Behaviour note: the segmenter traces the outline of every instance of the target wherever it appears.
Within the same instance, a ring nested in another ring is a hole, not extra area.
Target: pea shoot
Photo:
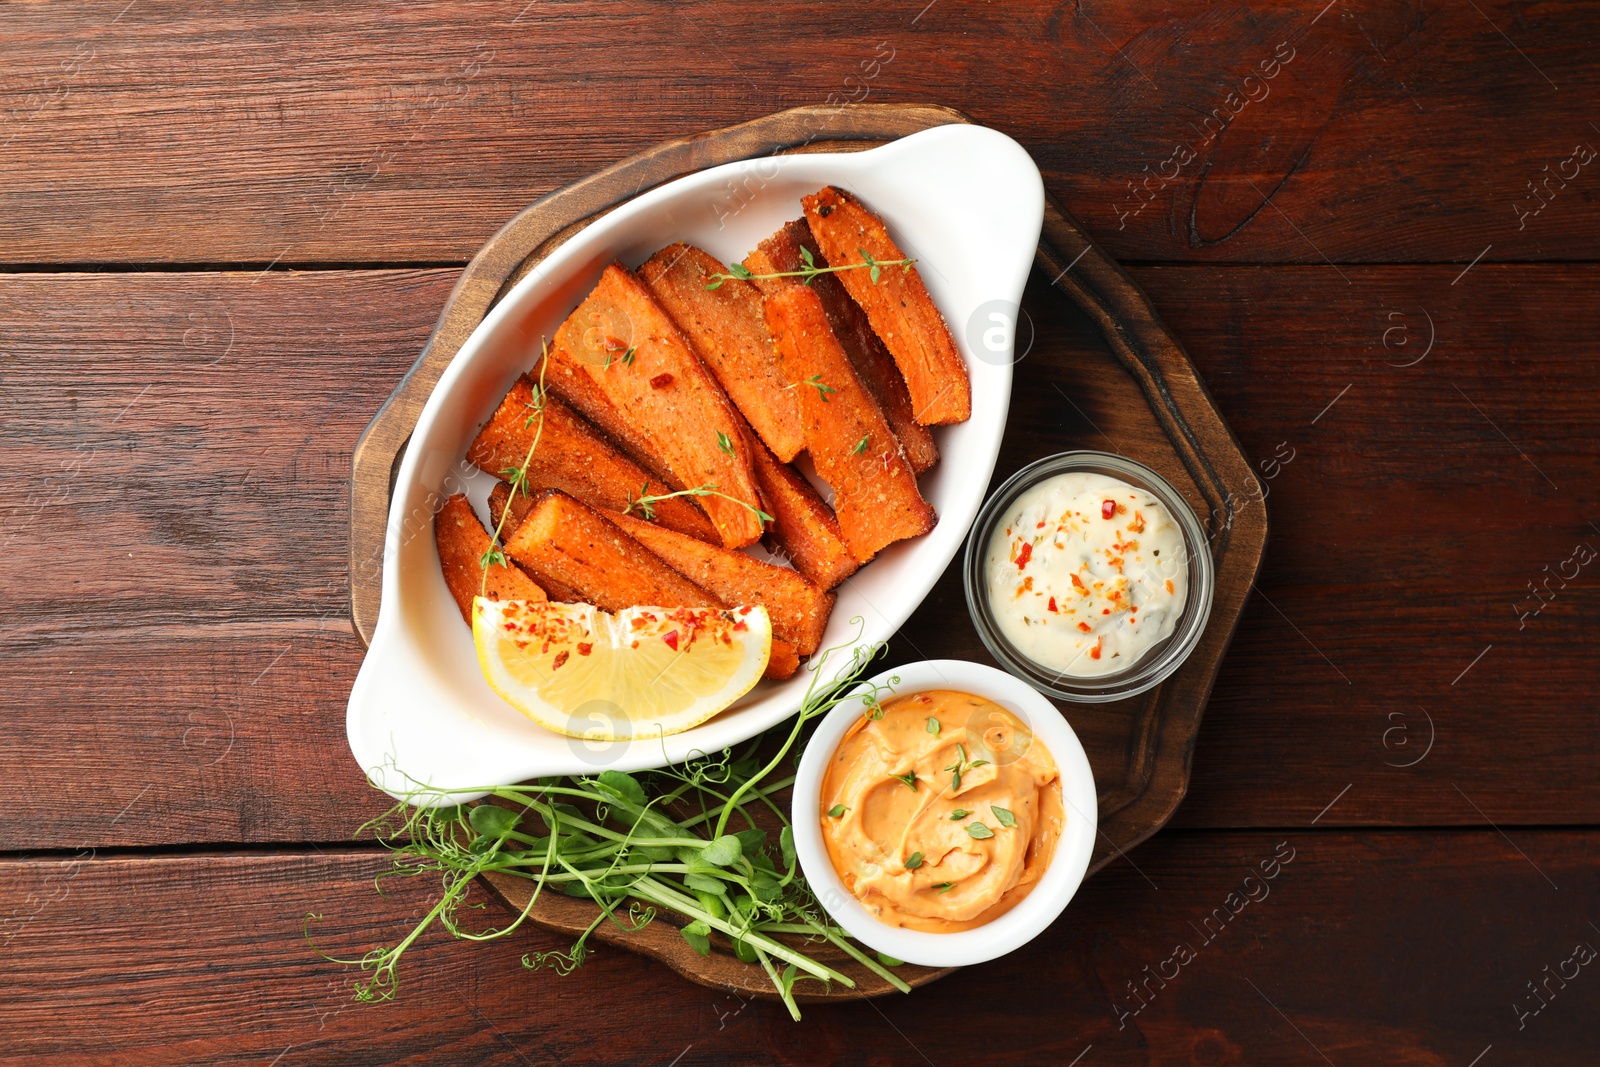
[[[822,911],[798,867],[793,832],[778,796],[794,779],[782,773],[805,726],[843,702],[862,700],[861,677],[883,647],[853,650],[851,665],[837,684],[821,685],[823,661],[840,648],[823,651],[801,711],[790,724],[741,746],[654,771],[629,774],[610,769],[591,776],[546,779],[514,786],[460,787],[454,791],[487,794],[478,805],[447,805],[450,797],[420,784],[385,814],[363,826],[394,854],[390,875],[435,875],[441,879],[442,894],[418,924],[397,942],[354,958],[323,958],[360,969],[354,996],[365,1003],[395,998],[401,957],[435,922],[462,940],[485,941],[507,936],[523,924],[547,889],[596,904],[594,919],[567,950],[526,954],[523,966],[566,974],[584,964],[589,937],[604,923],[637,930],[667,911],[687,921],[680,934],[698,953],[709,954],[717,943],[764,970],[792,1017],[800,1018],[793,985],[807,979],[855,987],[855,980],[808,954],[813,944],[828,944],[904,993],[911,988],[855,943]],[[476,876],[491,873],[530,880],[529,903],[511,921],[494,929],[468,929],[461,910]],[[780,826],[775,849],[768,830],[756,825],[758,812],[764,824]],[[310,924],[322,916],[308,914],[305,935],[311,941]],[[829,813],[837,817],[846,810],[838,804]]]

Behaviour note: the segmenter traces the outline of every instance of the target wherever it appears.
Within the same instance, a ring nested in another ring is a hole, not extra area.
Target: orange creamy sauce
[[[865,715],[845,734],[831,760],[822,784],[821,827],[831,862],[849,890],[884,924],[926,932],[955,932],[980,926],[1005,913],[1027,896],[1047,868],[1065,822],[1059,774],[1051,756],[1015,716],[986,698],[952,691],[932,690],[884,702],[880,719]]]

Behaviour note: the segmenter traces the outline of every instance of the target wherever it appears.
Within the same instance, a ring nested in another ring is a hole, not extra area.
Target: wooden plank
[[[1034,0],[1004,10],[919,1],[835,11],[796,1],[757,6],[722,0],[662,19],[651,0],[518,6],[427,0],[372,17],[339,4],[295,5],[259,0],[204,14],[174,0],[105,1],[81,5],[8,5],[0,13],[0,258],[9,263],[277,262],[281,264],[464,261],[507,217],[539,196],[656,142],[803,104],[858,100],[945,103],[1016,136],[1039,160],[1051,189],[1121,259],[1232,261],[1446,261],[1592,258],[1600,223],[1591,173],[1560,175],[1576,144],[1600,145],[1589,108],[1600,74],[1592,47],[1600,13],[1583,5],[1529,8],[1509,0],[1460,5],[1354,0],[1289,8],[1257,0],[1218,11],[1175,2],[1070,7]],[[1022,76],[995,76],[1000,55]]]
[[[318,947],[335,955],[357,955],[402,936],[438,891],[426,878],[389,880],[381,897],[370,881],[387,863],[370,852],[29,859],[0,860],[0,975],[0,1062],[250,1063],[350,1061],[393,1063],[659,1063],[838,1062],[863,1049],[885,1062],[1071,1063],[1121,1064],[1210,1062],[1465,1065],[1493,1046],[1483,1064],[1586,1063],[1600,994],[1591,966],[1567,965],[1565,986],[1550,978],[1579,944],[1600,945],[1585,903],[1594,888],[1597,832],[1527,831],[1507,839],[1485,832],[1164,834],[1090,882],[1051,931],[1003,962],[962,970],[909,996],[807,1009],[803,1024],[791,1024],[778,1006],[702,989],[649,962],[602,947],[568,977],[523,969],[522,953],[565,949],[566,939],[532,927],[491,945],[452,944],[438,930],[423,937],[403,958],[398,1000],[379,1006],[352,1002],[349,971],[320,960],[301,938],[306,913],[323,916],[312,928]],[[511,914],[487,896],[485,910],[462,913],[474,930],[506,922]],[[1548,983],[1542,1010],[1532,998],[1527,982]],[[1175,946],[1186,945],[1193,957],[1177,964]]]
[[[1258,268],[1223,272],[1154,269],[1138,272],[1189,349],[1262,476],[1275,533],[1254,598],[1219,681],[1196,752],[1194,785],[1178,824],[1224,826],[1247,811],[1262,821],[1297,822],[1350,783],[1341,818],[1361,823],[1476,822],[1504,817],[1564,822],[1592,819],[1600,795],[1589,776],[1553,768],[1600,754],[1590,679],[1600,648],[1600,571],[1572,556],[1579,544],[1600,551],[1600,461],[1594,443],[1600,388],[1587,293],[1596,278],[1589,268],[1480,266],[1456,284],[1457,267],[1364,270]]]
[[[342,708],[361,653],[344,625],[347,453],[365,420],[417,352],[455,271],[243,275],[0,275],[0,508],[9,542],[0,581],[7,669],[0,671],[0,848],[122,844],[345,839],[376,804],[344,750]],[[1183,826],[1305,825],[1348,784],[1351,788],[1317,825],[1421,822],[1467,826],[1600,822],[1592,684],[1600,608],[1592,565],[1523,626],[1511,605],[1536,606],[1526,585],[1561,567],[1597,509],[1592,411],[1600,410],[1600,369],[1589,356],[1600,267],[1480,265],[1453,287],[1450,267],[1342,268],[1354,285],[1329,268],[1155,268],[1135,272],[1190,352],[1264,481],[1275,528],[1262,577],[1222,669],[1194,757],[1192,792],[1175,818]],[[1023,442],[1047,429],[1093,447],[1136,450],[1153,428],[1117,421],[1082,372],[1041,378],[1023,358],[1002,473],[1036,457]],[[895,647],[900,656],[983,656],[968,630],[959,580],[947,574]],[[1089,324],[1033,297],[1034,328],[1093,345]],[[1092,751],[1122,735],[1109,710],[1083,709],[1072,720]],[[175,488],[203,512],[193,523],[171,505]],[[1428,337],[1425,310],[1435,323],[1436,347],[1412,368]],[[230,729],[236,738],[227,758],[205,768]],[[1297,451],[1269,478],[1280,441]],[[1423,554],[1391,528],[1428,540]],[[1437,743],[1416,767],[1429,727]]]
[[[156,625],[223,620],[343,616],[347,597],[345,539],[350,452],[363,427],[408,367],[425,340],[457,272],[378,272],[13,275],[0,277],[0,511],[4,516],[3,551],[12,564],[0,576],[7,623]]]

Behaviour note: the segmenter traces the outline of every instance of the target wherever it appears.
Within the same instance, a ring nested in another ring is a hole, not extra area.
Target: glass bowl
[[[966,545],[963,570],[966,598],[972,621],[985,647],[1006,670],[1043,692],[1069,701],[1095,703],[1115,701],[1147,691],[1160,683],[1180,666],[1198,643],[1209,618],[1213,596],[1214,566],[1203,527],[1184,499],[1165,479],[1145,465],[1114,454],[1095,451],[1071,451],[1043,458],[1019,470],[988,498],[976,519]],[[1113,477],[1151,493],[1166,509],[1183,532],[1187,565],[1187,601],[1172,634],[1149,649],[1142,657],[1118,672],[1091,677],[1073,676],[1038,663],[1019,651],[998,627],[989,602],[985,559],[994,531],[1019,496],[1050,477],[1071,472],[1089,472]]]

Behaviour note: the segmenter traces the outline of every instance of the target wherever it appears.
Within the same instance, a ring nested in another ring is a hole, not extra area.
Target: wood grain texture
[[[778,1006],[699,988],[648,961],[602,946],[569,977],[523,969],[523,953],[566,948],[565,937],[530,928],[489,946],[452,943],[438,930],[423,937],[403,959],[398,1001],[374,1006],[351,1001],[351,972],[319,959],[301,938],[307,912],[318,948],[342,957],[394,942],[422,914],[437,888],[423,880],[390,880],[383,898],[371,886],[386,861],[370,852],[35,859],[0,860],[1,1063],[126,1064],[411,1063],[727,1064],[1054,1063],[1117,1064],[1318,1064],[1392,1064],[1462,1067],[1492,1044],[1483,1064],[1544,1065],[1588,1062],[1600,989],[1590,964],[1519,1028],[1514,1003],[1534,1007],[1526,986],[1560,965],[1579,943],[1600,946],[1594,927],[1600,836],[1592,831],[1516,831],[1511,842],[1487,832],[1163,834],[1092,881],[1052,929],[1006,961],[966,969],[911,995],[853,1004],[808,1005],[798,1026]],[[507,922],[511,913],[486,896],[472,928]],[[1268,880],[1260,866],[1275,855],[1292,857]],[[1195,958],[1175,969],[1176,945],[1188,944]],[[1149,983],[1140,1008],[1127,984]]]
[[[0,17],[0,258],[9,263],[329,263],[464,262],[511,215],[536,198],[666,138],[829,99],[944,103],[1016,136],[1042,164],[1048,186],[1119,259],[1297,262],[1426,261],[1512,260],[1592,258],[1600,222],[1594,175],[1549,185],[1551,204],[1519,230],[1518,210],[1579,142],[1600,146],[1592,108],[1600,67],[1591,47],[1600,13],[1585,5],[1357,0],[1289,7],[1261,1],[1200,9],[1174,1],[1086,4],[1039,0],[994,7],[909,0],[849,7],[719,1],[662,9],[655,0],[521,5],[436,1],[356,7],[259,0],[204,14],[176,0],[105,1],[78,5],[6,5]]]
[[[45,848],[78,833],[88,845],[345,839],[377,806],[343,747],[344,701],[361,653],[345,625],[346,457],[367,412],[391,389],[424,341],[457,271],[272,274],[155,275],[0,276],[0,471],[6,545],[0,579],[5,666],[0,672],[0,848]],[[1353,787],[1317,825],[1564,824],[1600,821],[1592,682],[1600,608],[1592,565],[1522,626],[1512,605],[1537,606],[1526,585],[1557,569],[1580,539],[1600,548],[1600,463],[1589,446],[1600,401],[1600,367],[1590,356],[1600,268],[1480,265],[1452,288],[1452,268],[1404,267],[1333,269],[1162,267],[1133,272],[1187,346],[1268,490],[1275,530],[1262,575],[1215,685],[1180,826],[1304,826],[1348,784]],[[1157,431],[1102,400],[1092,359],[1048,367],[1029,356],[1019,363],[1012,426],[1075,445],[1138,452]],[[901,657],[984,656],[967,626],[958,575],[949,574],[894,645]],[[1066,351],[1101,352],[1095,328],[1059,300],[1040,298],[1038,277],[1025,305],[1040,336],[1058,337]],[[1092,752],[1115,745],[1121,723],[1080,708],[1071,720]],[[1003,451],[1001,471],[1044,453],[1019,435]],[[1424,309],[1437,325],[1434,351],[1410,368],[1428,333]],[[202,430],[218,417],[244,425],[237,435]],[[1298,451],[1286,467],[1269,464],[1283,441]],[[1427,736],[1432,715],[1436,745],[1414,769]],[[233,721],[229,757],[212,762]]]

